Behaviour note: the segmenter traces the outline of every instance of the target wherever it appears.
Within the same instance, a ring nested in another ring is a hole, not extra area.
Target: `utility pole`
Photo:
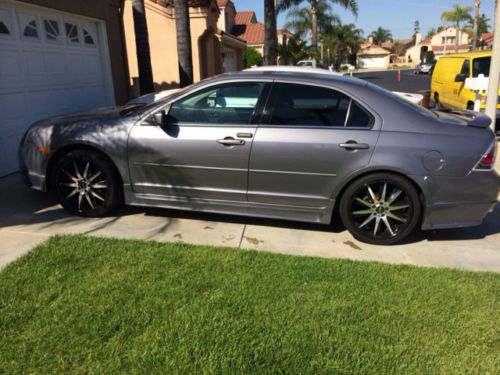
[[[489,80],[486,105],[486,114],[492,119],[491,126],[494,132],[495,131],[496,115],[497,111],[499,82],[500,78],[500,11],[498,3],[498,0],[495,1],[495,15],[493,29],[494,34],[492,54],[490,65]]]

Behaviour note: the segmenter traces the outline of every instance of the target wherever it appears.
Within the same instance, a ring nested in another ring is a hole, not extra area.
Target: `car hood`
[[[128,108],[129,106],[123,107],[104,107],[80,112],[64,114],[47,118],[37,122],[32,125],[32,129],[40,128],[50,126],[57,126],[85,122],[89,122],[93,123],[99,121],[120,117],[120,113]]]

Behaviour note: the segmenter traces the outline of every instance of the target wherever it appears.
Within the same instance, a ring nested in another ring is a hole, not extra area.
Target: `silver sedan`
[[[379,87],[358,79],[329,74],[256,70],[225,74],[196,84],[149,104],[137,104],[47,119],[33,124],[24,136],[19,151],[20,164],[25,183],[37,190],[54,192],[63,207],[78,215],[91,216],[106,215],[122,203],[138,206],[149,206],[284,219],[327,224],[339,216],[345,226],[358,240],[380,244],[392,244],[405,238],[418,226],[425,230],[479,225],[496,203],[500,180],[493,169],[496,143],[487,116],[469,117],[441,112],[432,112],[417,106]]]

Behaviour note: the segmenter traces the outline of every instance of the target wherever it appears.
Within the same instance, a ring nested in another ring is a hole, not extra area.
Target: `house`
[[[82,1],[34,0],[12,1],[0,2],[0,176],[17,171],[17,148],[24,133],[31,123],[41,119],[59,114],[124,103],[128,100],[128,75],[123,38],[121,15],[124,0],[90,0]]]
[[[248,46],[256,49],[262,56],[264,52],[265,28],[263,23],[258,22],[254,11],[242,11],[234,13],[234,21],[229,23],[232,27],[231,29],[227,28],[226,30],[231,30],[231,33],[246,42]],[[288,41],[293,35],[292,33],[285,29],[277,29],[277,41],[278,45],[286,45]]]
[[[248,46],[254,48],[262,55],[264,54],[264,47],[265,31],[264,24],[257,21],[256,17],[255,12],[251,11],[241,11],[236,13],[234,21],[234,25],[232,29],[233,34],[246,42]]]
[[[189,9],[194,82],[205,78],[228,71],[239,70],[243,68],[244,49],[247,43],[219,27],[231,21],[229,1],[203,0],[188,0]],[[175,19],[175,12],[173,0],[144,0],[145,4],[151,60],[155,90],[161,90],[178,87],[179,83],[179,75]],[[138,94],[138,69],[136,52],[134,27],[131,0],[125,0],[123,19],[128,56],[128,63],[132,85],[134,93]],[[224,5],[222,11],[218,4]]]
[[[388,68],[390,64],[390,60],[391,52],[384,48],[376,44],[368,42],[361,44],[360,49],[356,54],[357,58],[357,66],[360,68]]]
[[[425,55],[428,51],[432,51],[436,59],[446,54],[455,53],[456,33],[456,28],[450,26],[429,38],[422,40],[420,32],[415,34],[415,45],[409,48],[406,52],[407,62],[410,63],[417,64],[424,61]],[[458,52],[469,52],[469,35],[462,31],[459,34],[459,48]]]
[[[482,33],[479,40],[479,46],[483,49],[488,48],[492,48],[494,38],[494,34],[491,32],[485,32],[487,33]]]

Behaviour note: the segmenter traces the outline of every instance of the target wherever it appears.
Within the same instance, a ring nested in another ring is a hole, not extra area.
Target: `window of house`
[[[69,43],[73,43],[78,44],[80,40],[78,30],[78,26],[75,24],[66,21],[65,26],[66,38]]]
[[[169,122],[176,123],[187,123],[198,124],[202,123],[213,124],[225,124],[244,125],[249,124],[254,111],[265,84],[260,82],[240,82],[238,83],[228,83],[210,87],[196,92],[180,100],[172,105],[169,114]]]
[[[59,24],[57,20],[49,20],[45,19],[44,21],[45,37],[47,40],[52,41],[58,41],[60,35]]]
[[[10,33],[9,29],[8,28],[4,22],[0,22],[0,34],[9,35]]]
[[[90,30],[90,26],[86,26],[82,28],[83,30],[83,36],[84,44],[88,46],[93,46],[96,44],[95,39],[94,33]]]
[[[23,36],[29,38],[38,38],[38,33],[37,24],[36,20],[32,20],[24,27]]]
[[[370,114],[357,103],[345,94],[332,89],[314,86],[306,85],[283,83],[278,83],[274,91],[274,102],[271,113],[270,119],[270,123],[274,125],[285,125],[304,126],[367,127],[371,125],[372,118]]]

